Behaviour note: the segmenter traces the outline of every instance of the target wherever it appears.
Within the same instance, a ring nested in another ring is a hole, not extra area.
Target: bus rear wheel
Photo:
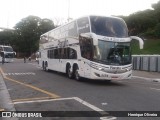
[[[67,74],[68,78],[72,79],[73,77],[72,71],[71,70],[71,66],[69,64],[67,67]]]

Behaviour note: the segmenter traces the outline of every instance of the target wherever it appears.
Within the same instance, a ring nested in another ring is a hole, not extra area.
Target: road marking
[[[102,106],[106,106],[108,104],[106,103],[102,103],[101,102]]]
[[[19,99],[11,100],[14,102],[20,102],[25,101],[23,102],[28,101],[38,100],[51,99],[55,99],[52,97],[37,97],[35,98],[29,98]]]
[[[84,105],[96,111],[103,111],[103,110],[85,101],[77,97],[74,97],[72,98]]]
[[[44,102],[56,101],[69,100],[75,100],[80,103],[90,108],[95,111],[100,113],[102,115],[108,115],[110,114],[105,111],[87,102],[77,97],[71,97],[67,98],[63,98],[51,99],[53,98],[49,99],[43,100],[45,99],[41,100],[35,100],[23,101],[13,102],[13,104],[24,104],[29,103]],[[100,120],[114,120],[117,118],[113,116],[108,116],[106,117],[100,117]]]
[[[31,72],[27,72],[25,73],[4,73],[2,74],[6,76],[7,75],[11,76],[9,75],[35,75],[35,73]]]
[[[34,86],[21,82],[18,81],[11,78],[7,77],[4,75],[2,74],[4,73],[2,69],[0,67],[0,71],[5,79],[11,81],[22,85],[33,89],[46,94],[54,98],[58,98],[61,97],[57,95],[47,91]]]
[[[122,80],[124,81],[118,81],[116,82],[123,83],[130,83],[142,85],[150,85],[159,86],[160,84],[155,83],[151,82],[143,83],[140,81],[128,80],[129,81]]]
[[[55,99],[51,98],[53,99],[49,99],[43,100],[45,99],[41,100],[33,100],[25,101],[13,102],[13,104],[21,104],[30,103],[43,102],[55,101],[68,100],[74,99],[72,97],[70,98],[57,98]]]
[[[37,68],[42,68],[37,64],[31,63],[27,63],[30,64],[36,67]]]
[[[75,100],[88,107],[97,112],[98,112],[102,115],[108,115],[110,114],[105,111],[87,102],[77,97],[73,97]],[[118,119],[116,117],[112,116],[108,116],[106,117],[100,117],[100,120],[113,120]]]
[[[149,88],[155,90],[160,91],[160,89],[154,88]]]
[[[160,82],[160,79],[158,78],[149,78],[136,76],[131,76],[134,78],[138,78],[147,80],[152,81]]]

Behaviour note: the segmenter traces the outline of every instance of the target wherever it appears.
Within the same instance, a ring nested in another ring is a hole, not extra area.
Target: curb
[[[0,102],[1,100],[0,104],[0,108],[1,106],[4,110],[4,112],[7,111],[16,111],[16,110],[13,104],[12,103],[12,99],[11,101],[10,95],[8,91],[5,83],[3,79],[2,75],[0,75]],[[20,120],[17,118],[3,118],[2,116],[2,120]]]
[[[137,78],[146,80],[154,82],[160,82],[160,79],[158,78],[149,78],[137,76],[132,76],[133,78]]]

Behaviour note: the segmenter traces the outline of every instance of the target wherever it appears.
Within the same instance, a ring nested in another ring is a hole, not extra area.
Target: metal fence
[[[133,70],[140,70],[149,71],[156,72],[160,72],[160,55],[132,55]]]

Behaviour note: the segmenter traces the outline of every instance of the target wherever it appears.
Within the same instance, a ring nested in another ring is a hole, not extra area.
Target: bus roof
[[[90,18],[91,16],[100,17],[105,17],[118,19],[123,20],[122,18],[114,16],[107,16],[93,15],[86,15],[88,16],[83,16],[73,20],[65,24],[51,30],[41,35],[42,36],[43,36],[53,31],[61,28],[61,27],[65,27],[64,26],[76,21],[79,19],[87,17]]]

